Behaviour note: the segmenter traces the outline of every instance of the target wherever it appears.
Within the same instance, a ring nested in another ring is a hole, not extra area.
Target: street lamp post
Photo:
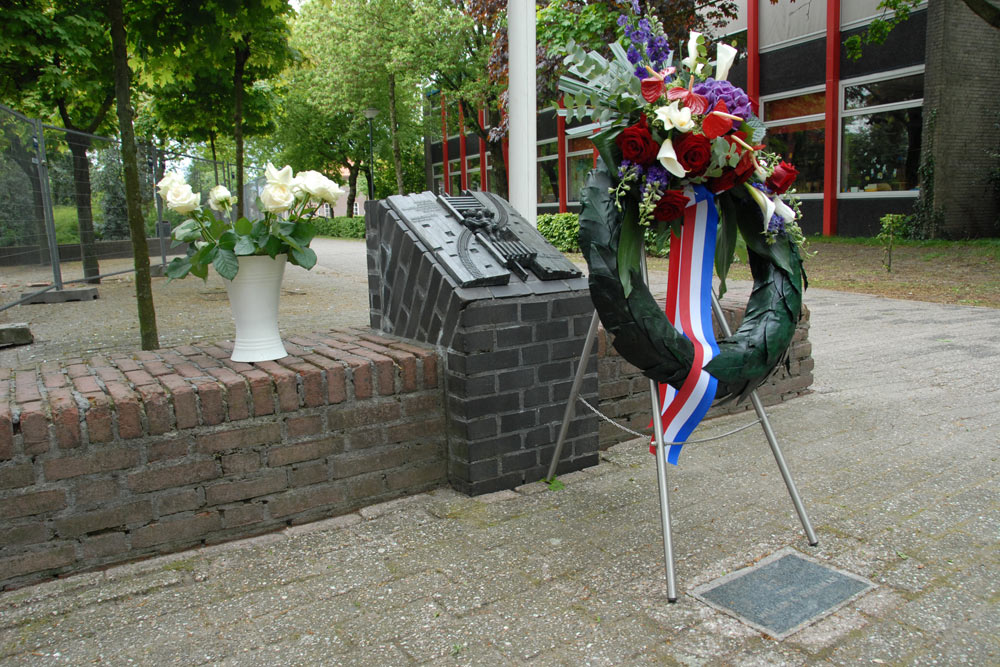
[[[373,177],[373,165],[374,161],[373,148],[373,121],[379,112],[378,108],[366,108],[363,113],[367,120],[368,125],[369,145],[368,182],[368,198],[370,202],[375,200]]]

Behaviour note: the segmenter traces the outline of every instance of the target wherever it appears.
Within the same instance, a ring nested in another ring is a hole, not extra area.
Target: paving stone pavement
[[[1000,311],[900,301],[820,290],[808,291],[816,382],[813,393],[768,411],[819,538],[819,547],[809,548],[762,434],[754,427],[723,440],[685,448],[679,466],[669,470],[679,601],[671,605],[666,599],[654,464],[642,440],[625,443],[605,452],[599,466],[563,477],[565,488],[556,492],[539,483],[474,499],[443,489],[278,533],[53,581],[0,595],[0,665],[98,664],[199,665],[625,665],[1000,664],[1000,496],[997,492],[1000,447]],[[683,593],[787,547],[872,581],[878,588],[780,643]],[[715,419],[698,429],[701,436],[724,433],[750,420],[746,414]]]

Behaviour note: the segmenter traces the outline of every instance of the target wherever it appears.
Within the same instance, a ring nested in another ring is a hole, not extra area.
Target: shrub
[[[316,218],[311,221],[317,226],[317,235],[338,238],[353,238],[358,239],[365,238],[365,222],[364,217],[358,216],[353,217]]]
[[[578,237],[579,233],[578,215],[571,213],[561,213],[557,214],[542,214],[537,216],[537,224],[538,230],[554,247],[562,252],[569,252],[576,253],[580,252]]]
[[[562,252],[580,253],[579,242],[579,223],[578,214],[570,213],[561,213],[559,214],[539,214],[537,220],[538,230],[554,247]],[[665,245],[661,251],[657,249],[656,232],[648,227],[645,232],[645,243],[647,255],[659,257],[668,257],[669,246]]]

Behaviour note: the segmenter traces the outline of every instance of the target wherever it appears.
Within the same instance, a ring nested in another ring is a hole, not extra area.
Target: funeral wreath
[[[750,97],[726,78],[738,52],[731,46],[718,43],[714,62],[709,60],[705,36],[691,32],[683,59],[676,61],[657,18],[640,14],[634,1],[634,14],[619,17],[623,40],[610,45],[611,59],[573,44],[567,45],[569,74],[560,81],[569,120],[591,118],[603,130],[592,139],[602,158],[581,194],[580,246],[589,267],[592,298],[599,315],[620,353],[649,377],[679,389],[689,375],[696,356],[692,340],[673,325],[645,285],[641,269],[644,228],[652,227],[662,245],[672,238],[671,252],[690,214],[701,201],[711,208],[715,249],[713,266],[725,293],[727,273],[739,248],[749,264],[755,282],[741,326],[733,335],[718,342],[718,351],[703,368],[719,382],[714,398],[743,398],[761,384],[785,355],[800,315],[805,278],[801,259],[797,204],[787,195],[798,173],[795,167],[764,149],[765,125],[753,114]],[[709,290],[713,262],[708,260]]]

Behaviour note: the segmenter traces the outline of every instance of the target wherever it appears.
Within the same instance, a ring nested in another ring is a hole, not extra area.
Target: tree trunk
[[[348,163],[347,167],[349,171],[348,186],[348,196],[346,204],[347,208],[346,213],[347,217],[354,217],[354,206],[357,196],[357,183],[359,171],[359,167],[357,163],[352,164]]]
[[[390,132],[397,189],[397,194],[401,195],[405,195],[401,150],[398,136],[396,103],[395,98],[395,74],[390,71],[388,88],[389,100],[389,116]]]
[[[491,168],[489,186],[489,191],[495,193],[504,198],[508,198],[508,181],[503,149],[503,140],[488,142],[491,159]]]
[[[87,152],[91,143],[89,136],[68,130],[66,137],[71,154],[74,173],[74,188],[84,277],[87,283],[100,284],[100,270],[96,250],[92,211],[90,168]]]
[[[149,253],[142,209],[136,146],[133,127],[130,91],[130,77],[122,5],[122,0],[108,0],[108,10],[110,21],[114,67],[114,81],[121,140],[121,153],[125,179],[126,203],[135,271],[135,285],[141,343],[142,350],[153,350],[159,347],[155,313],[151,284]]]
[[[244,143],[242,121],[243,113],[244,79],[245,66],[250,54],[250,35],[243,35],[243,43],[234,47],[235,56],[234,77],[234,138],[236,149],[236,175],[237,219],[245,216],[244,195],[244,175],[243,171]]]
[[[209,134],[212,155],[215,184],[217,187],[219,184],[219,178],[217,157],[215,139],[216,134],[214,131]]]

